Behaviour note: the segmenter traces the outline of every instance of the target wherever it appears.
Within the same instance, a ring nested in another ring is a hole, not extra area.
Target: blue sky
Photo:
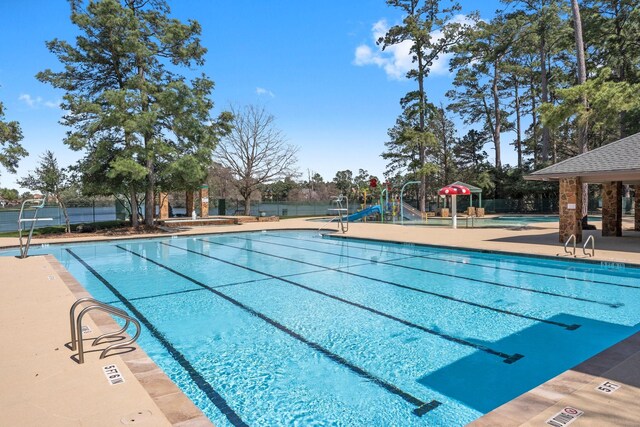
[[[374,43],[375,35],[402,19],[399,11],[386,5],[384,0],[331,1],[257,0],[169,0],[173,18],[198,20],[203,27],[202,44],[209,49],[203,71],[217,83],[213,96],[216,114],[232,105],[261,104],[276,117],[276,123],[286,136],[289,143],[299,146],[299,168],[305,178],[308,170],[319,173],[330,181],[338,170],[350,169],[355,173],[361,168],[382,178],[385,163],[381,156],[389,129],[400,112],[399,99],[415,86],[415,82],[404,79],[404,73],[410,62],[401,48],[380,52]],[[24,136],[23,144],[31,156],[21,161],[17,176],[1,170],[0,187],[18,188],[14,181],[36,167],[40,155],[48,149],[54,152],[62,166],[72,165],[82,154],[71,151],[62,142],[66,129],[57,123],[63,113],[57,106],[63,93],[39,82],[33,76],[45,68],[60,69],[60,64],[46,48],[45,41],[55,38],[72,41],[76,32],[69,20],[69,7],[66,0],[24,0],[20,1],[0,1],[0,14],[3,18],[3,40],[0,44],[0,100],[5,104],[5,119],[20,121]],[[452,78],[444,62],[428,77],[426,88],[430,101],[438,103],[449,88]],[[480,8],[482,18],[489,18],[500,5],[496,0],[479,2],[461,1],[464,14]],[[507,145],[512,135],[503,135],[503,162],[514,164],[515,158],[512,148]],[[459,134],[466,131],[460,123]]]

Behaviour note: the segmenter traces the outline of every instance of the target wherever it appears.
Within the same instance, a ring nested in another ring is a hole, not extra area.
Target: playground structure
[[[478,206],[481,202],[481,189],[473,186],[458,182],[453,183],[445,187],[448,191],[439,193],[439,197],[443,198],[444,206],[440,208],[440,199],[438,199],[438,208],[436,212],[422,212],[412,206],[404,200],[405,189],[409,186],[419,184],[421,181],[408,181],[402,185],[399,192],[391,193],[391,189],[387,184],[380,192],[379,197],[367,199],[367,189],[363,189],[359,194],[361,201],[360,208],[356,213],[342,215],[342,220],[349,222],[359,221],[396,222],[403,224],[408,221],[414,224],[419,223],[428,223],[428,217],[438,215],[445,217],[451,216],[452,227],[456,228],[458,214],[456,200],[456,195],[470,196],[469,207],[465,212],[470,216],[483,216],[483,209],[479,207],[473,207],[473,193],[478,195]],[[461,192],[452,193],[452,189],[457,189]],[[371,190],[377,186],[372,184]],[[334,212],[335,208],[328,211]]]

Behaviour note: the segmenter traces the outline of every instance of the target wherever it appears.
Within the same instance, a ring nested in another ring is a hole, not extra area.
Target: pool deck
[[[0,257],[0,316],[3,326],[0,330],[0,339],[5,344],[0,351],[0,368],[4,374],[0,386],[0,425],[14,426],[108,426],[126,424],[149,426],[203,426],[211,424],[148,357],[135,345],[135,351],[99,359],[96,352],[87,353],[87,362],[79,366],[70,356],[74,353],[64,346],[70,341],[68,311],[74,300],[88,294],[52,256],[35,256],[22,260],[11,257]],[[474,426],[541,426],[566,407],[573,407],[585,413],[571,424],[577,426],[636,426],[640,417],[640,332],[502,406],[474,422]],[[351,223],[345,236],[421,244],[429,244],[472,249],[549,256],[564,255],[563,245],[558,242],[557,222],[535,224],[525,229],[472,229]],[[640,232],[625,231],[623,237],[600,237],[600,225],[596,223],[598,230],[585,232],[583,237],[593,234],[596,241],[595,261],[611,263],[613,268],[620,268],[619,263],[640,264]],[[168,234],[180,235],[282,229],[317,229],[326,224],[299,219],[292,219],[276,222],[259,222],[240,225],[203,226]],[[114,330],[118,327],[109,316],[92,312],[87,323],[93,332]],[[72,238],[50,239],[33,239],[32,245],[136,238],[80,236]],[[115,364],[125,379],[124,383],[109,385],[102,368]],[[621,385],[614,393],[604,393],[595,389],[605,381]],[[0,238],[0,248],[18,246],[17,238]],[[578,245],[577,258],[588,259]],[[324,230],[336,229],[332,223]],[[161,237],[156,234],[139,237]]]

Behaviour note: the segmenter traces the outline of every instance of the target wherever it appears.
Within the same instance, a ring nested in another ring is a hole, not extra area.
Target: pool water
[[[227,234],[32,248],[32,253],[53,253],[95,298],[127,310],[144,324],[140,345],[216,425],[461,426],[640,330],[640,270],[619,264],[615,268],[572,261],[512,256],[441,248],[324,237],[308,232],[264,232]]]

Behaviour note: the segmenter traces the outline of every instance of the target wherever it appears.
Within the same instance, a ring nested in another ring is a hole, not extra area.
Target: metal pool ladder
[[[108,352],[117,349],[126,347],[136,341],[142,331],[139,322],[123,310],[101,302],[92,298],[86,297],[78,299],[71,307],[69,315],[70,319],[71,338],[70,349],[73,351],[78,350],[78,364],[84,363],[84,346],[82,336],[82,321],[85,314],[93,310],[100,310],[119,317],[125,320],[125,324],[120,330],[103,334],[94,339],[91,346],[97,345],[104,340],[108,338],[117,338],[121,340],[126,338],[123,334],[132,322],[136,327],[136,332],[132,338],[124,341],[114,343],[103,349],[100,355],[100,359],[106,358]],[[77,316],[75,312],[77,307],[85,303],[91,303],[87,307],[83,308]]]
[[[25,258],[28,256],[28,252],[34,228],[37,221],[52,221],[54,218],[38,218],[39,209],[43,208],[46,200],[46,195],[41,199],[27,199],[22,203],[18,218],[18,226],[20,249],[20,258]],[[23,223],[31,221],[31,225],[26,242],[23,245]],[[25,218],[23,217],[25,205],[29,204],[28,208],[36,209],[32,218]]]
[[[564,245],[564,252],[570,254],[572,254],[575,258],[576,248],[576,236],[575,234],[571,234],[567,240]],[[573,240],[573,252],[567,250],[567,247],[572,240]]]
[[[595,254],[595,239],[593,235],[589,235],[582,248],[584,255],[587,256],[593,257]],[[590,254],[585,251],[590,240],[591,242],[591,254]]]

